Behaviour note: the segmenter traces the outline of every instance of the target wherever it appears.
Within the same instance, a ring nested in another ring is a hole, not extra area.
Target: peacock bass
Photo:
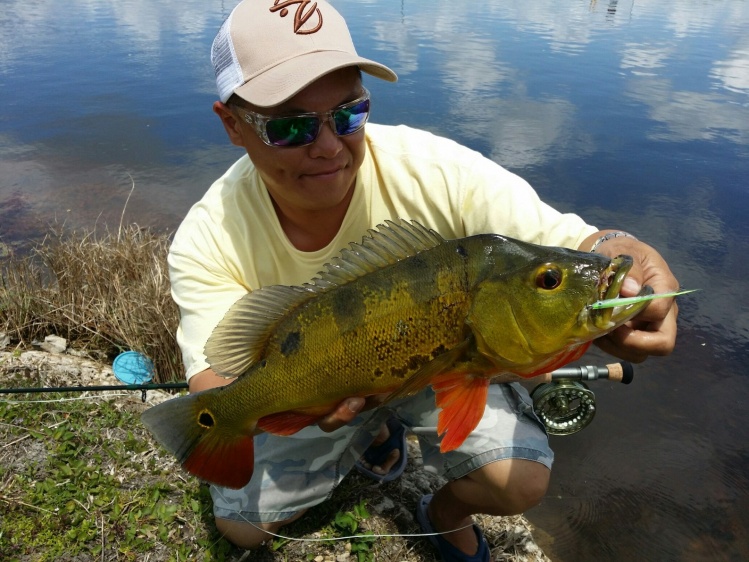
[[[443,452],[458,448],[483,416],[490,379],[505,381],[549,372],[580,357],[595,338],[608,333],[647,306],[646,301],[619,307],[596,309],[591,304],[616,297],[633,260],[626,255],[611,259],[597,254],[536,245],[489,233],[449,241],[414,221],[396,220],[369,231],[360,244],[352,243],[309,283],[299,286],[267,286],[247,294],[232,306],[210,336],[205,348],[207,360],[216,373],[238,379],[229,385],[169,400],[144,412],[142,422],[188,471],[206,481],[232,488],[243,487],[253,475],[253,435],[261,431],[288,436],[317,421],[346,397],[390,393],[388,400],[410,396],[431,385],[436,393],[436,406],[441,409],[438,426]]]

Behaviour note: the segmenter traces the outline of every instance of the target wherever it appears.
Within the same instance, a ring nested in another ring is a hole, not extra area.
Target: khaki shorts
[[[330,433],[323,432],[316,426],[310,426],[291,436],[281,437],[265,433],[255,437],[255,469],[252,479],[244,488],[236,490],[211,485],[215,517],[239,521],[270,522],[288,519],[297,512],[325,501],[354,465],[376,436],[382,423],[391,415],[395,415],[418,437],[426,470],[435,472],[450,480],[459,478],[490,462],[514,458],[536,461],[550,468],[554,458],[543,425],[533,412],[531,399],[524,387],[514,384],[490,384],[487,405],[481,422],[458,449],[442,454],[439,450],[439,438],[436,434],[437,416],[434,394],[430,387],[415,396],[394,402],[385,407],[359,416],[350,424]]]

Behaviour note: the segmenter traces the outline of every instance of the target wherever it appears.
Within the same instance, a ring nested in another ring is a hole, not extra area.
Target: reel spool
[[[535,387],[531,393],[535,412],[544,424],[549,434],[558,435],[571,435],[587,427],[593,421],[596,409],[595,394],[582,382],[602,379],[629,384],[633,379],[633,366],[626,361],[601,367],[591,366],[570,367],[559,369],[543,376],[543,383]]]
[[[571,435],[587,427],[594,418],[596,406],[594,393],[583,383],[565,380],[564,381],[545,383],[537,386],[531,393],[536,414],[544,424],[549,434],[558,435]]]

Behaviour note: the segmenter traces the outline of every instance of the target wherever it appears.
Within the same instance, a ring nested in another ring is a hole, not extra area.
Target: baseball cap
[[[357,55],[350,33],[343,17],[328,3],[322,0],[243,0],[234,9],[222,25],[213,43],[211,57],[214,68],[220,100],[225,103],[233,93],[254,105],[264,107],[279,105],[322,76],[340,68],[358,66],[362,71],[378,78],[393,82],[397,80],[397,75],[388,67]]]

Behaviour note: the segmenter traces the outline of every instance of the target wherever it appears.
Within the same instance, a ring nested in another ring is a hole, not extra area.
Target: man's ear
[[[232,144],[243,147],[245,146],[243,135],[243,131],[234,113],[229,106],[217,100],[213,105],[213,110],[219,117],[223,125]]]

